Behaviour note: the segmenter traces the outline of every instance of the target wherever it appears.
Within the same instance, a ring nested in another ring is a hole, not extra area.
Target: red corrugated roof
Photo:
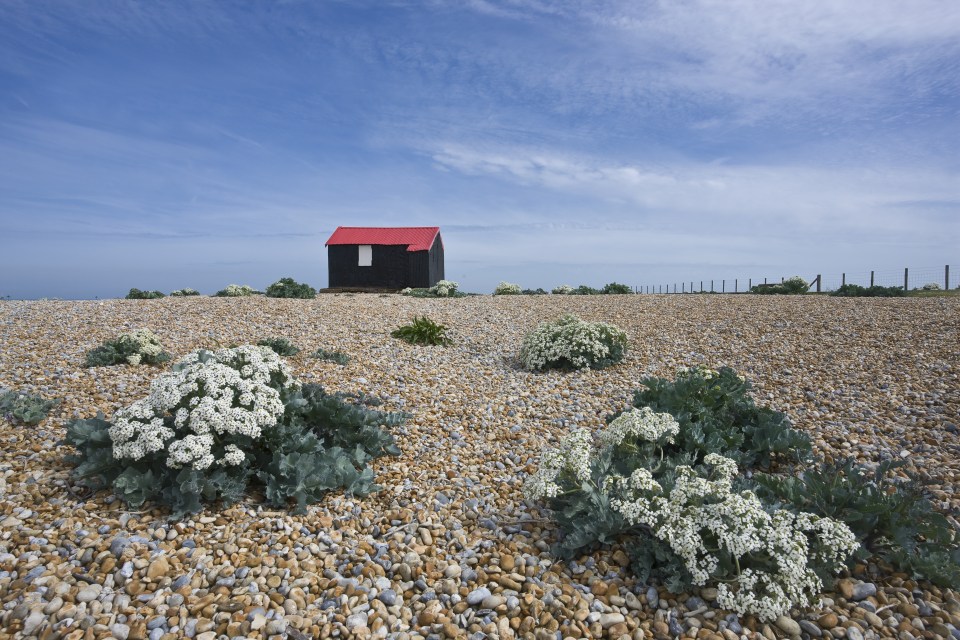
[[[407,245],[407,251],[429,251],[440,231],[439,227],[347,227],[339,226],[325,244],[330,245]]]

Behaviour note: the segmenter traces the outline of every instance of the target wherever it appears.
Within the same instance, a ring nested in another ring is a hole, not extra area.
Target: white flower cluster
[[[149,396],[116,413],[110,431],[114,457],[138,460],[148,454],[167,450],[167,466],[178,468],[189,465],[196,469],[205,469],[216,463],[228,466],[242,464],[246,455],[230,440],[232,435],[257,439],[264,429],[275,425],[285,410],[277,386],[293,384],[289,370],[280,357],[267,347],[242,346],[237,348],[192,353],[179,362],[170,373],[163,374],[152,382]],[[223,449],[218,459],[213,451]]]
[[[523,293],[520,285],[503,281],[498,284],[493,293],[493,295],[514,295]]]
[[[544,451],[539,469],[524,482],[524,495],[531,500],[556,497],[562,491],[556,479],[565,476],[569,479],[574,479],[579,484],[590,480],[591,435],[587,429],[577,428],[562,439],[558,448]]]
[[[753,492],[731,493],[731,484],[737,469],[735,461],[710,453],[703,461],[713,466],[713,480],[701,477],[689,466],[678,466],[676,484],[668,496],[663,495],[661,486],[644,470],[638,470],[629,478],[611,482],[610,486],[626,490],[624,498],[611,499],[611,504],[629,523],[646,525],[656,537],[666,542],[682,558],[696,585],[702,585],[719,570],[721,555],[733,559],[739,570],[735,590],[725,583],[718,585],[718,604],[741,614],[753,613],[763,620],[773,619],[795,606],[809,606],[822,587],[821,579],[807,565],[811,558],[822,560],[838,569],[858,545],[852,532],[844,523],[806,513],[794,514],[784,510],[768,513]],[[756,568],[750,565],[754,558],[770,558],[776,568]]]
[[[400,292],[401,295],[408,295],[412,293],[413,289],[409,287],[403,288]]]
[[[126,357],[128,363],[132,365],[138,365],[144,357],[151,358],[158,356],[162,353],[162,347],[159,337],[148,329],[138,329],[133,332],[122,334],[117,341],[119,347],[124,351],[133,351],[134,353]]]
[[[632,438],[658,443],[662,438],[665,443],[674,443],[673,437],[679,433],[679,424],[670,413],[656,413],[648,407],[638,408],[634,408],[623,413],[615,419],[599,434],[598,439],[601,446],[619,446],[625,439]]]
[[[171,292],[170,296],[176,297],[195,296],[200,295],[198,291],[194,289],[190,288],[185,288],[177,290]]]
[[[459,286],[457,282],[445,280],[440,280],[432,287],[430,287],[428,292],[438,297],[449,297],[455,295]]]
[[[571,294],[574,290],[573,286],[562,284],[552,290],[551,294],[563,295],[567,295]]]
[[[681,367],[678,369],[677,376],[678,379],[688,379],[694,377],[700,377],[706,380],[710,380],[719,376],[719,372],[715,370],[702,366],[696,366],[692,367]]]
[[[239,285],[231,284],[217,294],[221,296],[232,297],[243,297],[252,295],[257,292],[252,288],[246,285]]]
[[[626,333],[611,324],[600,322],[587,322],[570,315],[566,315],[553,322],[543,324],[526,336],[522,342],[519,357],[524,367],[530,370],[539,370],[558,363],[566,362],[576,369],[590,367],[600,361],[610,358],[615,348],[619,348],[621,352],[626,349],[627,339]]]

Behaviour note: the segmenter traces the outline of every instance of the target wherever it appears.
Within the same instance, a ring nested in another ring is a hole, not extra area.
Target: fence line
[[[811,291],[822,292],[833,291],[846,284],[855,284],[866,287],[873,286],[898,287],[906,291],[922,288],[927,285],[934,284],[944,290],[949,290],[952,285],[960,289],[956,282],[957,278],[951,281],[950,264],[943,267],[930,267],[915,269],[905,268],[901,271],[897,270],[872,270],[868,272],[844,272],[825,276],[819,273],[808,279]],[[782,276],[778,279],[760,278],[740,278],[678,281],[634,286],[634,292],[642,294],[705,293],[748,293],[754,286],[780,284],[788,278]]]

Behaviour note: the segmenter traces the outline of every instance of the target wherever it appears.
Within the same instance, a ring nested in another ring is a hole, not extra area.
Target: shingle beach
[[[715,608],[710,587],[682,595],[636,582],[617,546],[565,563],[549,553],[556,534],[545,509],[524,502],[520,486],[538,464],[540,453],[575,425],[599,428],[607,415],[628,405],[641,380],[650,375],[671,378],[681,366],[732,367],[753,383],[756,401],[786,413],[825,458],[855,457],[864,463],[899,457],[931,484],[934,502],[946,512],[960,509],[960,298],[847,299],[811,296],[696,295],[518,296],[418,299],[392,295],[323,294],[313,300],[190,298],[141,301],[0,301],[0,386],[63,401],[39,427],[0,422],[0,638],[293,638],[661,638],[820,637],[960,638],[960,594],[863,565],[824,592],[823,607],[799,611],[767,624]],[[301,381],[321,383],[327,390],[369,394],[412,416],[394,434],[403,455],[376,459],[373,464],[381,492],[359,501],[334,492],[300,516],[263,506],[254,496],[228,509],[209,508],[189,519],[174,522],[163,509],[132,510],[107,492],[94,494],[70,482],[67,446],[58,446],[69,419],[106,415],[144,396],[159,369],[147,366],[84,368],[85,352],[124,332],[141,327],[153,330],[176,360],[190,352],[284,336],[303,350],[287,362]],[[615,324],[627,332],[631,346],[623,363],[602,371],[528,373],[516,363],[520,341],[529,330],[565,312]],[[390,337],[390,331],[423,314],[449,327],[450,347],[411,346]],[[318,348],[346,352],[352,359],[345,367],[308,356]]]

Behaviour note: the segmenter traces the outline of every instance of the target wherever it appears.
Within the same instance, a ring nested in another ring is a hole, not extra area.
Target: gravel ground
[[[955,592],[862,566],[830,588],[817,610],[795,611],[768,625],[715,608],[711,588],[683,595],[637,583],[623,567],[627,557],[615,547],[564,564],[548,553],[555,532],[536,505],[525,504],[520,489],[543,449],[576,424],[599,428],[605,415],[628,404],[639,381],[648,374],[671,377],[680,365],[731,366],[754,382],[757,401],[787,413],[826,457],[853,455],[866,462],[897,456],[930,479],[940,507],[960,509],[960,298],[842,299],[821,297],[723,296],[469,297],[452,301],[338,293],[310,301],[261,298],[0,302],[0,385],[64,401],[38,428],[0,424],[0,637],[156,639],[241,637],[484,638],[694,637],[711,639],[813,637],[858,639],[960,637],[960,598]],[[84,369],[84,353],[120,333],[142,327],[153,330],[176,359],[193,350],[284,336],[304,350],[288,360],[299,378],[335,390],[382,397],[385,409],[410,411],[412,418],[395,434],[403,455],[373,462],[384,491],[361,502],[332,494],[302,517],[266,509],[253,498],[225,511],[208,510],[184,521],[171,521],[161,509],[132,510],[105,493],[91,496],[70,484],[59,441],[70,418],[107,414],[143,396],[157,370],[146,365]],[[519,369],[515,356],[524,333],[565,311],[626,329],[631,346],[624,363],[604,371],[532,374]],[[413,347],[388,337],[390,330],[422,313],[449,326],[454,347]],[[319,347],[344,351],[353,358],[346,367],[307,357]]]

